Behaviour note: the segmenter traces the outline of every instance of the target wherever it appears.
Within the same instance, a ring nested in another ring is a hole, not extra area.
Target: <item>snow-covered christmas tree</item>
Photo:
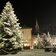
[[[22,33],[20,29],[22,28],[19,26],[21,24],[16,22],[18,22],[18,20],[15,14],[14,13],[14,9],[13,11],[12,4],[9,2],[7,2],[0,16],[0,50],[2,48],[4,51],[9,53],[10,52],[13,50],[15,50],[19,48],[21,43],[21,40],[20,42],[22,35]]]

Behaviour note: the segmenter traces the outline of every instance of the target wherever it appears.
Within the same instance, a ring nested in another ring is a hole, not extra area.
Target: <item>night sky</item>
[[[35,26],[36,18],[37,20],[41,31],[46,32],[50,31],[48,32],[52,33],[55,33],[56,31],[56,2],[54,1],[55,2],[47,0],[46,2],[46,0],[42,1],[29,1],[25,0],[27,1],[17,0],[12,0],[14,1],[10,0],[11,4],[12,3],[15,13],[16,14],[18,19],[20,20],[18,21],[22,24],[19,24],[23,27],[24,26],[30,27],[34,27]],[[0,3],[0,11],[1,13],[4,6],[8,0],[2,0],[4,1],[1,0]]]

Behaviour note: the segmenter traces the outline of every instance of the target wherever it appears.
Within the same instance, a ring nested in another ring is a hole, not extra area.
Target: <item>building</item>
[[[32,28],[23,28],[21,29],[23,36],[21,39],[23,46],[26,47],[31,48],[31,44],[32,34]]]

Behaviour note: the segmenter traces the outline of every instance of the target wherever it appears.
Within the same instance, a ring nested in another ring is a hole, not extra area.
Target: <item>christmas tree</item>
[[[18,22],[18,20],[15,14],[14,13],[12,6],[13,5],[9,2],[7,2],[0,16],[0,49],[1,49],[8,53],[12,52],[12,50],[16,50],[20,47],[21,43],[21,41],[22,33],[20,29],[22,28],[19,26],[21,24],[16,22]]]

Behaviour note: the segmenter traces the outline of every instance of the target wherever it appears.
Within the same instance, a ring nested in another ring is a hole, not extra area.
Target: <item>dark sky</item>
[[[25,1],[19,0],[10,0],[11,4],[12,3],[15,13],[19,19],[19,21],[21,24],[21,26],[25,25],[29,27],[34,27],[35,25],[36,18],[38,21],[38,23],[41,31],[47,32],[48,31],[52,32],[56,32],[56,2],[55,1],[51,1],[47,0],[46,2],[46,0],[42,1],[44,0],[40,1],[41,0],[37,1],[29,1],[25,0],[27,1],[23,0]],[[1,12],[3,8],[6,3],[6,1],[9,1],[7,0],[2,0],[4,1],[1,0],[0,3],[0,12]]]

